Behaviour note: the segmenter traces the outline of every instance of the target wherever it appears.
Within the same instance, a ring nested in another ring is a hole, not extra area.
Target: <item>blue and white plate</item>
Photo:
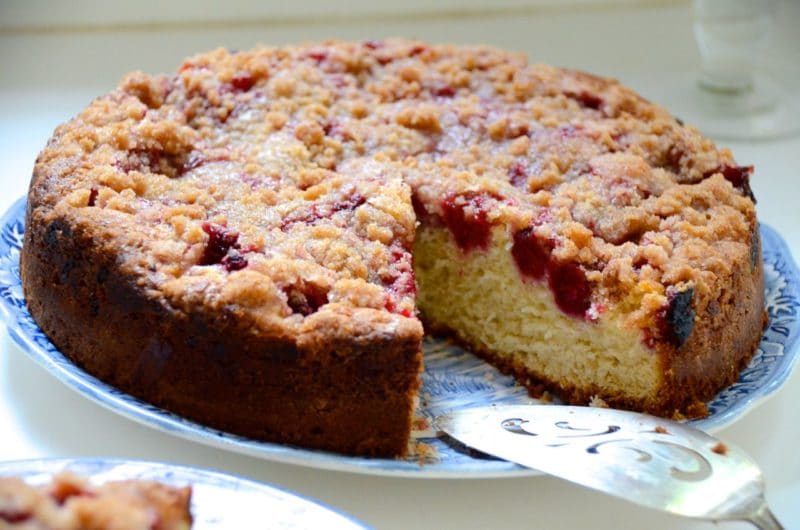
[[[192,486],[191,510],[193,517],[195,530],[272,528],[286,530],[310,530],[322,528],[336,530],[364,530],[368,528],[350,517],[323,505],[272,486],[209,470],[159,463],[105,459],[42,459],[0,463],[0,476],[18,476],[33,486],[40,486],[48,483],[56,473],[67,470],[77,475],[88,477],[90,482],[97,485],[112,481],[129,480],[151,480],[177,487]]]
[[[0,306],[4,311],[10,335],[19,346],[65,384],[113,411],[146,425],[198,442],[266,459],[315,467],[385,475],[401,475],[421,477],[493,477],[539,473],[507,462],[486,457],[448,445],[426,427],[429,419],[455,408],[494,404],[516,404],[532,402],[525,390],[487,364],[459,348],[434,339],[425,339],[425,370],[422,377],[419,430],[415,432],[414,450],[406,460],[358,458],[256,441],[212,429],[152,406],[98,380],[74,365],[58,351],[31,318],[24,300],[19,275],[19,253],[23,238],[25,203],[21,198],[0,220]],[[756,354],[737,382],[722,392],[709,404],[711,416],[690,423],[707,431],[714,431],[740,418],[758,402],[771,395],[786,381],[797,359],[800,330],[800,274],[785,243],[773,229],[762,225],[761,230],[763,248],[766,296],[769,323]]]

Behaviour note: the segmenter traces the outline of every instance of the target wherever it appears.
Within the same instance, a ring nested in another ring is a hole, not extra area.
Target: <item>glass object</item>
[[[673,112],[709,136],[722,139],[747,140],[766,139],[792,135],[800,132],[800,106],[778,79],[771,78],[760,67],[768,52],[776,16],[776,0],[693,0],[693,30],[702,62],[702,70],[698,78],[687,87],[669,106]]]

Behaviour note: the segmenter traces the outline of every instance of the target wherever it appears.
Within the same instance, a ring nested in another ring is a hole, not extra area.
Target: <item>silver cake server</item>
[[[770,511],[765,501],[762,475],[755,462],[742,451],[699,430],[680,423],[643,414],[610,409],[551,405],[501,405],[456,410],[435,418],[435,427],[467,446],[488,454],[620,497],[641,505],[685,516],[715,521],[747,521],[762,529],[783,529],[781,525]]]

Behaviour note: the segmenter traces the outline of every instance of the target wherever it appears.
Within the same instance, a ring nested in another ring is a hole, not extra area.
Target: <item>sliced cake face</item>
[[[38,530],[56,529],[63,530],[106,530],[112,528],[122,530],[151,530],[155,528],[166,530],[188,530],[193,525],[190,510],[191,487],[177,488],[156,482],[133,480],[107,483],[99,486],[90,484],[87,480],[67,472],[62,472],[54,477],[51,483],[38,489],[17,478],[0,478],[0,528]]]
[[[491,233],[491,242],[486,250],[465,256],[446,229],[427,227],[420,230],[415,248],[417,278],[420,286],[419,306],[432,329],[450,333],[470,346],[471,350],[511,373],[538,395],[544,390],[551,390],[569,400],[586,404],[594,395],[616,404],[643,409],[657,401],[657,392],[663,383],[661,358],[643,342],[640,333],[625,326],[622,315],[604,314],[602,318],[583,319],[584,304],[588,305],[591,295],[588,284],[577,270],[552,273],[552,280],[535,282],[523,278],[509,249],[513,244],[504,228],[494,228]]]

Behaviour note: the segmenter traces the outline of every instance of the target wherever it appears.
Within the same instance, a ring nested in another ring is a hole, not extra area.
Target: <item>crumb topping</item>
[[[671,291],[707,292],[714,279],[750,253],[749,234],[756,221],[748,180],[752,168],[737,166],[730,154],[615,81],[543,65],[529,65],[524,56],[485,47],[460,47],[396,40],[347,43],[327,42],[233,53],[221,49],[186,60],[173,76],[128,75],[116,90],[94,101],[84,112],[60,128],[38,160],[35,173],[49,184],[38,188],[54,213],[99,221],[122,254],[123,266],[139,272],[174,305],[202,302],[213,307],[234,303],[259,314],[266,326],[297,327],[318,312],[360,307],[413,317],[415,289],[410,250],[417,220],[458,225],[453,234],[479,250],[492,225],[503,224],[546,247],[558,269],[587,283],[568,295],[570,311],[602,311],[615,306],[634,326],[643,327],[668,305]]]
[[[56,474],[50,483],[40,487],[33,487],[16,477],[0,477],[0,527],[33,529],[44,528],[91,530],[95,529],[146,530],[157,528],[165,530],[188,530],[192,524],[190,509],[191,487],[176,488],[158,482],[143,480],[126,480],[94,485],[84,478],[66,471]]]

